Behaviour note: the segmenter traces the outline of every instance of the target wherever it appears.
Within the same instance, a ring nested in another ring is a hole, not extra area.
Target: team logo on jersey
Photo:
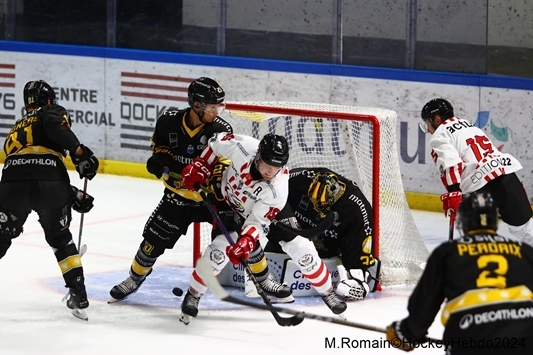
[[[191,154],[194,153],[195,149],[193,145],[189,144],[186,150],[187,152],[187,153]]]
[[[8,217],[5,213],[1,212],[0,213],[0,223],[3,223],[7,222],[8,218]]]
[[[178,147],[178,137],[177,133],[171,133],[169,134],[169,138],[170,146],[173,147]]]
[[[205,146],[207,144],[208,138],[204,135],[200,137],[199,142],[203,145]]]
[[[466,329],[471,325],[473,324],[474,320],[472,315],[470,314],[465,314],[467,315],[463,316],[459,323],[459,327],[462,329]]]
[[[211,251],[210,256],[211,261],[215,262],[218,265],[222,264],[223,261],[224,263],[225,258],[225,254],[220,250],[216,249]]]
[[[313,257],[311,254],[307,254],[298,260],[298,264],[303,268],[305,268],[313,263]]]
[[[234,210],[239,213],[244,213],[245,209],[241,202],[237,197],[232,194],[231,193],[228,197],[228,202],[232,208]]]
[[[310,202],[309,197],[307,195],[303,195],[298,206],[301,209],[305,211],[308,209]]]

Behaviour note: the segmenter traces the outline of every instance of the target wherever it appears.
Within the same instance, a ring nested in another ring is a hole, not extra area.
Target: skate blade
[[[116,303],[124,300],[128,297],[126,297],[122,299],[116,299],[112,297],[110,297],[107,302],[109,304]]]
[[[180,316],[179,321],[185,324],[186,325],[188,325],[193,317],[192,317],[189,315],[183,314],[183,312]]]
[[[339,314],[337,315],[341,320],[346,321],[347,321],[347,318],[344,313]]]
[[[245,288],[245,296],[249,298],[256,298],[260,297],[260,296],[255,288],[251,290]]]
[[[72,315],[73,315],[78,318],[82,320],[88,321],[88,317],[86,312],[83,310],[75,308],[71,310]]]
[[[267,295],[268,300],[273,304],[278,304],[293,303],[295,300],[293,296],[291,295],[283,298],[279,298]]]

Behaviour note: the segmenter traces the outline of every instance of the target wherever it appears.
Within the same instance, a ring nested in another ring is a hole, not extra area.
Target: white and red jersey
[[[484,132],[469,121],[456,117],[452,117],[445,120],[435,131],[430,139],[431,155],[441,174],[441,180],[446,188],[451,185],[460,184],[461,192],[466,193],[478,190],[490,181],[500,176],[516,172],[522,168],[518,160],[511,155],[499,151]]]
[[[288,193],[289,172],[285,166],[280,171],[272,180],[253,180],[250,171],[254,161],[259,144],[258,140],[249,136],[227,133],[220,133],[213,136],[209,141],[201,156],[212,166],[222,155],[232,161],[231,165],[224,171],[221,186],[221,190],[229,206],[245,219],[241,233],[252,235],[256,240],[267,235],[271,221],[286,204]]]

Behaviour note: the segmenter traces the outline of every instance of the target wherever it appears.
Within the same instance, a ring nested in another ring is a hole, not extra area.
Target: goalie
[[[352,181],[326,168],[298,168],[290,171],[288,202],[281,212],[277,215],[276,220],[293,227],[307,229],[316,227],[330,213],[335,213],[335,222],[322,233],[310,239],[314,242],[320,258],[340,257],[341,263],[338,267],[340,280],[336,287],[335,292],[343,298],[359,300],[364,299],[369,292],[373,292],[377,289],[380,261],[374,257],[372,207],[357,185]],[[281,253],[285,251],[285,246],[297,236],[293,233],[272,225],[265,251]]]

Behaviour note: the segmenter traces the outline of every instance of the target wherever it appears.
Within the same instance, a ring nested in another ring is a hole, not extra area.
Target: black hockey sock
[[[73,285],[73,280],[79,277],[83,277],[83,270],[81,260],[76,247],[73,242],[69,242],[66,246],[55,251],[55,256],[64,278],[66,285],[70,287]]]
[[[131,266],[130,272],[130,276],[142,279],[151,272],[152,268],[156,261],[158,257],[150,257],[145,253],[146,245],[144,245],[144,248],[139,248],[135,256]],[[143,244],[147,244],[146,242]]]

